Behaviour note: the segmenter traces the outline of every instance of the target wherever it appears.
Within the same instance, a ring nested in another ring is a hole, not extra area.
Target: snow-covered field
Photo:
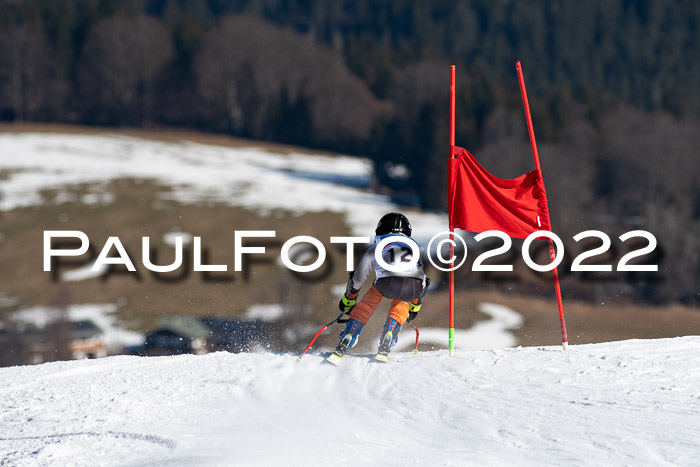
[[[489,316],[488,320],[476,322],[470,329],[456,329],[454,343],[456,349],[484,350],[512,347],[517,346],[517,339],[510,331],[519,328],[523,323],[523,316],[511,309],[503,305],[491,303],[482,303],[478,305],[479,311]],[[448,328],[420,328],[419,333],[419,342],[431,344],[442,347],[446,345],[448,333]],[[408,326],[403,326],[407,329],[402,334],[399,341],[396,345],[396,350],[411,350],[416,345],[411,335]]]
[[[452,359],[443,352],[393,354],[389,364],[375,363],[364,357],[347,357],[339,368],[324,364],[316,354],[297,364],[293,355],[215,353],[210,355],[148,358],[120,357],[0,369],[0,465],[287,465],[310,466],[351,465],[593,465],[697,465],[700,458],[700,336],[573,346],[568,353],[553,347],[460,352]]]
[[[373,232],[377,221],[384,213],[397,209],[388,197],[369,191],[373,169],[369,160],[358,157],[315,155],[297,153],[281,154],[255,147],[228,147],[185,142],[164,142],[112,134],[92,135],[40,133],[0,133],[0,168],[8,171],[1,187],[0,211],[43,203],[40,191],[49,188],[57,189],[83,183],[92,184],[92,191],[74,200],[68,192],[57,198],[61,201],[107,204],[113,202],[113,196],[104,190],[107,182],[120,178],[148,179],[175,189],[167,195],[183,203],[218,202],[252,209],[262,214],[283,210],[292,214],[326,211],[344,213],[355,235],[368,236]],[[418,212],[408,212],[418,239],[425,242],[436,233],[447,229],[447,216]]]

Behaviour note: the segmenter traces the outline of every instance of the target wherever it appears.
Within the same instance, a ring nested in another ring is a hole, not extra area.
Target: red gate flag
[[[514,179],[502,179],[495,177],[479,164],[472,154],[462,148],[453,146],[453,157],[448,160],[449,201],[450,227],[473,232],[481,232],[489,230],[499,230],[514,238],[525,238],[535,230],[551,230],[549,220],[546,194],[541,171],[534,170]]]

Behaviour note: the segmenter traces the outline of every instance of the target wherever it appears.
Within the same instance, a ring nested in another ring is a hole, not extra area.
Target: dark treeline
[[[516,59],[523,62],[548,191],[557,195],[550,202],[555,230],[567,235],[592,228],[628,230],[635,226],[655,232],[666,249],[666,282],[647,288],[647,298],[698,300],[694,288],[700,276],[700,248],[696,245],[700,227],[700,164],[694,163],[699,145],[700,87],[700,3],[695,1],[593,0],[589,2],[365,0],[325,1],[241,0],[133,0],[18,0],[0,2],[0,120],[61,122],[114,126],[176,126],[371,156],[376,166],[377,186],[401,202],[438,210],[445,207],[445,163],[448,139],[449,64],[457,65],[457,144],[469,148],[496,176],[513,177],[533,168],[514,67]]]

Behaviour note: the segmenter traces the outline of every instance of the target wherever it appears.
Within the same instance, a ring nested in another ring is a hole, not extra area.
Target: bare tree
[[[145,16],[128,17],[122,16],[115,16],[100,21],[91,29],[83,49],[81,73],[81,82],[84,93],[97,102],[101,111],[117,121],[135,121],[144,126],[149,126],[153,115],[154,83],[157,75],[173,56],[173,47],[170,35],[166,28],[159,20]]]
[[[202,46],[196,60],[196,71],[200,95],[209,102],[216,114],[225,116],[227,130],[240,134],[245,128],[249,129],[260,125],[259,119],[262,114],[256,110],[254,104],[258,99],[258,91],[256,84],[251,54],[245,48],[245,44],[240,44],[235,25],[228,22],[224,23],[207,34],[204,38]],[[244,107],[247,114],[244,118]]]
[[[40,118],[42,114],[53,114],[59,111],[62,105],[66,90],[66,85],[59,67],[48,42],[41,32],[37,31],[26,25],[14,27],[0,37],[0,96],[4,102],[8,103],[14,115],[14,119],[18,122]]]
[[[697,149],[700,144],[700,136],[697,131],[699,119],[676,120],[669,115],[658,114],[652,115],[627,106],[620,105],[604,117],[601,125],[607,163],[599,176],[605,176],[610,182],[611,188],[605,191],[601,201],[602,207],[622,217],[635,220],[642,228],[650,231],[657,237],[659,248],[664,250],[666,259],[662,269],[667,276],[666,281],[654,288],[668,295],[661,298],[684,298],[694,296],[700,274],[700,257],[697,240],[700,234],[700,198],[697,187],[700,176],[700,167],[697,163]]]
[[[381,107],[363,82],[348,71],[340,58],[333,55],[331,51],[293,32],[250,17],[233,16],[225,18],[205,36],[195,66],[200,94],[210,103],[218,116],[225,116],[229,128],[234,131],[248,130],[252,136],[262,136],[265,114],[283,92],[293,102],[307,98],[316,141],[347,137],[362,140],[368,137],[375,118]]]

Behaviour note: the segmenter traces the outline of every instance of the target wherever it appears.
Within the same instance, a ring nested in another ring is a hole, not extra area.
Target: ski
[[[341,354],[337,352],[333,352],[327,357],[325,361],[334,365],[334,366],[338,366],[341,362],[342,360],[342,356]]]
[[[388,361],[388,355],[391,349],[391,344],[393,337],[392,331],[387,331],[382,340],[379,346],[378,352],[375,357],[376,361],[387,363]]]
[[[334,352],[326,358],[327,362],[337,366],[339,365],[341,361],[343,356],[351,347],[353,335],[348,332],[339,343]]]
[[[376,354],[375,359],[377,361],[387,363],[388,361],[388,355],[380,352]]]
[[[367,354],[355,354],[351,355],[351,359],[354,358],[365,358],[374,361],[386,363],[388,362],[388,355],[380,352],[375,355]],[[323,359],[323,364],[331,364],[337,367],[340,365],[345,355],[345,353],[333,352]]]

